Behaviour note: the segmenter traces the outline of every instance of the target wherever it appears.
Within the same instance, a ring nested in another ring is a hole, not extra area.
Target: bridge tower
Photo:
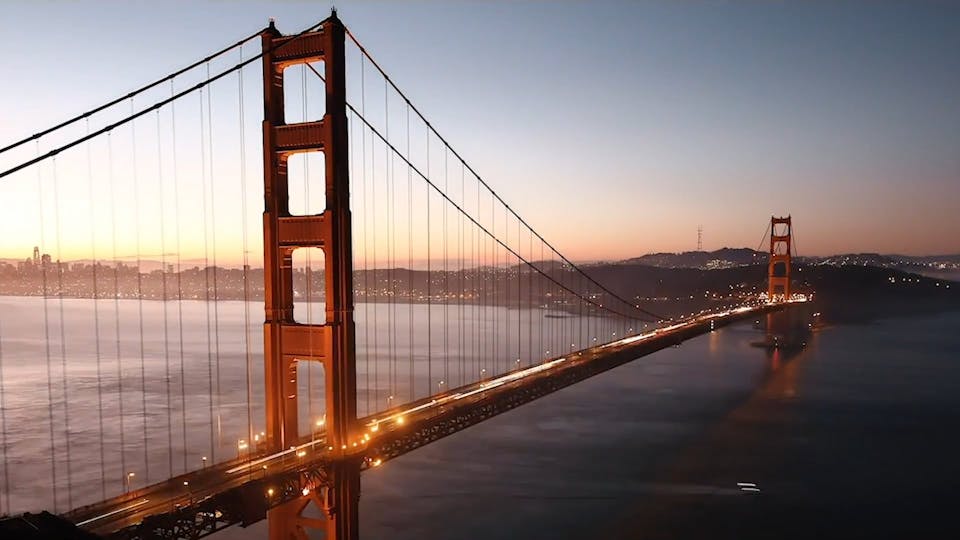
[[[263,130],[265,207],[263,215],[265,304],[264,347],[267,442],[274,452],[299,444],[297,386],[297,362],[310,361],[320,362],[324,369],[327,444],[333,447],[328,486],[268,511],[270,540],[306,539],[306,528],[324,529],[329,540],[357,539],[359,490],[359,462],[346,458],[341,448],[349,445],[357,423],[356,392],[355,336],[353,296],[351,215],[349,205],[348,148],[345,78],[345,29],[334,10],[317,31],[294,36],[282,36],[272,24],[261,34],[262,48],[264,112]],[[322,248],[325,256],[325,324],[300,324],[294,320],[292,256],[296,248]],[[284,112],[284,70],[289,66],[322,61],[326,91],[326,113],[320,121],[286,124]],[[290,215],[287,164],[291,154],[317,151],[324,152],[326,209],[319,215]],[[325,520],[306,518],[302,512],[312,503],[321,507]]]
[[[771,217],[768,281],[768,300],[773,301],[784,301],[790,298],[791,253],[792,233],[791,215],[786,217]]]

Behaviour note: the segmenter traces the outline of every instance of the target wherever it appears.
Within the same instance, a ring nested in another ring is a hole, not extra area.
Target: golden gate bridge
[[[565,256],[507,204],[434,127],[335,14],[295,35],[284,35],[270,26],[150,84],[0,149],[0,182],[10,214],[4,227],[28,245],[35,238],[55,255],[41,258],[39,249],[16,270],[24,300],[23,314],[0,325],[0,387],[3,458],[1,513],[14,514],[43,507],[86,530],[110,538],[200,538],[229,526],[268,520],[270,539],[306,538],[309,530],[323,530],[327,538],[359,538],[360,474],[403,454],[611,368],[734,322],[805,300],[790,292],[791,219],[771,219],[768,292],[706,308],[650,307],[604,283]],[[250,99],[262,84],[262,141],[250,136]],[[260,166],[263,180],[262,227],[247,227],[261,206],[249,182]],[[262,245],[263,270],[251,266],[251,247]],[[2,375],[30,363],[29,380]],[[250,305],[262,301],[266,310],[262,328]],[[12,413],[29,410],[29,426],[18,425]],[[32,211],[13,212],[32,200]]]

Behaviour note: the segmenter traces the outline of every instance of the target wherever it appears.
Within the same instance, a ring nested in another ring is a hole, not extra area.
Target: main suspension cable
[[[24,162],[0,173],[0,179],[27,167],[50,158],[62,152],[86,141],[108,132],[120,126],[130,122],[152,111],[160,108],[182,97],[199,90],[243,67],[263,57],[265,51],[258,54],[211,77],[166,99],[159,101],[148,107],[125,117],[97,131],[69,142],[46,153]],[[322,20],[273,48],[268,52],[274,52],[296,41],[306,34],[320,26],[323,22]]]
[[[447,146],[456,158],[460,160],[482,185],[510,212],[515,216],[541,240],[552,251],[567,264],[576,271],[583,274],[588,280],[615,299],[628,306],[647,315],[662,321],[668,319],[644,309],[620,296],[601,284],[563,255],[534,229],[496,193],[436,129],[432,125],[423,114],[400,89],[352,33],[349,28],[345,28],[346,33],[363,54],[373,65],[396,92],[401,97],[405,100],[424,123],[428,130],[433,132],[443,144]]]
[[[46,135],[77,122],[82,119],[89,119],[93,115],[136,96],[167,81],[171,81],[177,77],[201,65],[222,55],[260,35],[270,27],[265,27],[235,43],[224,48],[204,58],[141,87],[125,95],[112,100],[44,130],[22,139],[0,149],[1,154],[18,147],[30,141],[38,139]]]

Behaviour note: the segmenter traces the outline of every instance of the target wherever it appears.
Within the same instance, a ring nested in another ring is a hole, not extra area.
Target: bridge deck
[[[236,523],[249,524],[263,518],[267,508],[299,496],[302,490],[322,487],[326,480],[326,469],[335,455],[321,435],[286,451],[271,455],[261,454],[216,465],[92,505],[71,511],[64,516],[87,530],[116,538],[141,538],[147,530],[162,531],[165,538],[197,538]],[[357,459],[364,470],[570,385],[633,360],[739,320],[782,308],[782,304],[738,308],[725,312],[697,317],[645,334],[629,337],[455,389],[440,395],[403,405],[361,420],[366,441],[346,449],[339,459]]]

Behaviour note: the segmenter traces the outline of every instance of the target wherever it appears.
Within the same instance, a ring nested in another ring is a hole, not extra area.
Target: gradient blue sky
[[[618,259],[649,252],[695,249],[697,225],[704,225],[704,247],[757,246],[771,214],[793,214],[801,255],[870,251],[927,254],[960,251],[960,4],[944,2],[556,2],[494,3],[337,1],[340,16],[434,124],[517,211],[573,259]],[[125,92],[256,30],[274,16],[281,31],[293,33],[326,15],[330,2],[89,2],[13,1],[3,3],[5,30],[0,35],[4,84],[0,85],[0,142],[10,141]]]

